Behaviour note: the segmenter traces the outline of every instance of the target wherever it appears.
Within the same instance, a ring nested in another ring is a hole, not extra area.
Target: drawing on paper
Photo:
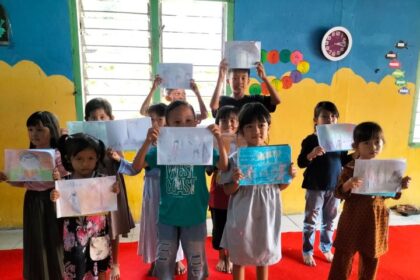
[[[355,125],[351,124],[327,124],[323,125],[317,125],[316,129],[319,145],[327,152],[340,151],[344,151],[351,150],[353,141],[353,132]]]
[[[158,66],[158,75],[162,78],[162,82],[161,86],[168,89],[190,89],[190,81],[193,76],[193,64],[177,63],[160,63]]]
[[[227,60],[229,68],[237,68],[246,69],[255,68],[255,64],[261,60],[261,42],[255,41],[226,41],[225,44],[225,49],[224,58]]]

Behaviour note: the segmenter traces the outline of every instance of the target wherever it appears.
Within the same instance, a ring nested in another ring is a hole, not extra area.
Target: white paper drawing
[[[206,128],[192,127],[194,128],[186,127],[165,127],[160,129],[157,145],[157,163],[160,165],[213,165],[213,134]]]
[[[148,129],[151,127],[151,120],[148,116],[144,118],[128,119],[124,120],[102,121],[80,122],[68,122],[67,125],[69,130],[69,134],[72,134],[82,132],[93,136],[103,141],[105,145],[119,151],[130,150],[138,150],[146,139]]]
[[[316,130],[319,144],[326,152],[341,151],[347,151],[352,149],[353,137],[353,133],[355,126],[354,124],[327,124],[323,125],[317,125]]]
[[[255,64],[261,60],[261,42],[257,41],[227,41],[225,43],[224,58],[227,60],[229,69],[237,68],[244,69],[248,69],[255,68]]]
[[[57,209],[57,218],[64,217],[79,216],[83,216],[117,210],[117,194],[112,191],[112,187],[116,181],[116,176],[110,176],[106,177],[100,177],[84,179],[64,180],[55,181],[55,188],[59,191],[60,196],[56,203]]]
[[[193,64],[177,63],[160,63],[158,66],[158,75],[162,78],[162,82],[161,86],[168,89],[190,89],[190,81],[193,76]]]
[[[365,160],[357,159],[355,163],[354,173],[353,176],[362,179],[363,183],[361,187],[352,190],[353,193],[372,195],[395,196],[395,193],[401,190],[401,181],[406,169],[406,161],[403,159],[393,159],[381,160],[377,159]]]
[[[53,181],[52,174],[55,167],[55,149],[5,149],[5,172],[8,178],[8,181],[14,182],[35,181]]]

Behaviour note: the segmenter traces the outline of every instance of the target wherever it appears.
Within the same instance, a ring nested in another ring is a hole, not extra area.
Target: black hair
[[[86,121],[89,119],[91,113],[99,109],[103,109],[107,115],[111,118],[112,118],[112,107],[110,103],[106,99],[102,98],[94,98],[87,102],[85,106],[85,117],[84,117]]]
[[[26,125],[27,127],[34,126],[41,124],[49,129],[50,135],[50,147],[52,148],[56,148],[58,143],[58,140],[60,136],[60,130],[58,120],[55,116],[55,115],[50,112],[46,111],[38,111],[29,116],[27,120]],[[35,148],[35,146],[31,142],[29,148]]]
[[[164,117],[165,116],[166,108],[167,110],[167,105],[163,103],[160,103],[152,105],[147,109],[147,114],[150,115],[152,113],[154,113],[160,117]]]
[[[240,110],[239,109],[238,107],[230,105],[225,105],[218,109],[215,120],[216,125],[217,124],[219,124],[220,120],[223,119],[227,119],[232,114],[238,115]]]
[[[357,146],[359,143],[373,139],[378,137],[379,138],[385,143],[385,141],[382,128],[377,123],[373,122],[364,122],[357,125],[354,130],[353,133],[354,146]]]
[[[170,112],[177,108],[181,106],[187,106],[192,112],[194,116],[195,119],[196,117],[195,112],[193,107],[192,106],[192,105],[185,101],[181,100],[177,100],[172,102],[167,106],[165,114],[165,119],[167,124],[169,123],[168,118]]]
[[[236,72],[245,72],[249,75],[247,76],[250,77],[250,69],[244,68],[229,68],[228,71],[228,76]]]
[[[104,143],[100,140],[90,135],[83,133],[78,133],[70,135],[64,135],[59,139],[59,143],[58,148],[60,152],[63,166],[66,170],[70,171],[74,171],[74,170],[71,164],[71,157],[75,156],[80,152],[86,149],[91,149],[95,151],[97,156],[98,160],[96,167],[97,168],[99,163],[103,161],[105,154],[106,149]]]
[[[315,106],[314,113],[314,119],[317,119],[323,110],[324,111],[328,111],[330,112],[338,118],[339,117],[339,113],[337,108],[335,104],[329,101],[321,101]]]
[[[262,103],[258,102],[252,102],[244,105],[240,111],[238,116],[239,122],[238,132],[242,132],[243,129],[245,125],[249,124],[257,120],[257,121],[262,122],[267,122],[269,126],[271,123],[271,116],[269,112]]]

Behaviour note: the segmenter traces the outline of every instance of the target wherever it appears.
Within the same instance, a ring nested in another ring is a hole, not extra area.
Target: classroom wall
[[[387,142],[382,157],[386,158],[405,157],[408,162],[408,172],[413,178],[413,183],[400,202],[420,205],[420,189],[415,187],[420,180],[419,149],[409,147],[409,134],[415,89],[420,41],[420,20],[417,15],[420,10],[420,4],[417,0],[389,1],[324,0],[320,1],[302,0],[298,3],[291,1],[263,0],[245,1],[235,1],[234,40],[260,40],[265,51],[299,50],[308,63],[303,69],[283,59],[276,63],[264,62],[266,70],[280,91],[282,102],[274,114],[269,143],[288,143],[292,146],[293,158],[296,159],[300,149],[301,140],[313,130],[313,108],[319,100],[330,100],[336,103],[340,111],[340,122],[351,122],[356,123],[367,120],[377,121],[383,126]],[[72,64],[68,1],[42,0],[38,1],[4,0],[1,4],[6,8],[12,27],[12,38],[10,46],[0,46],[0,142],[0,151],[7,148],[28,148],[25,123],[31,113],[38,110],[50,110],[59,117],[62,127],[67,121],[76,119]],[[330,62],[323,57],[320,50],[320,43],[323,34],[329,27],[343,25],[353,33],[354,46],[348,57],[339,62]],[[23,190],[0,182],[0,228],[18,227],[22,226]],[[298,176],[287,190],[282,193],[285,213],[302,213],[304,204],[304,192],[300,187],[302,180],[302,169]],[[389,50],[398,51],[410,94],[400,95],[391,71],[384,56]],[[142,173],[136,177],[128,178],[129,203],[136,220],[140,215]],[[309,71],[303,74],[300,82],[292,83],[290,88],[284,89],[282,79],[296,69],[307,70],[308,65]],[[408,41],[408,49],[396,50],[393,45],[400,40]],[[0,152],[0,169],[3,169],[3,153]],[[255,78],[252,83],[259,85],[259,81]],[[130,160],[132,153],[126,155]]]

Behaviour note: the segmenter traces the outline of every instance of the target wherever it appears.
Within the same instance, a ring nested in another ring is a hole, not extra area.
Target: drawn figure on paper
[[[41,179],[40,171],[40,161],[39,157],[35,154],[30,152],[25,151],[20,154],[19,158],[19,162],[22,168],[23,173],[21,177],[21,179],[29,180],[33,180],[36,181]]]
[[[180,149],[180,144],[179,140],[174,140],[172,147],[172,155],[174,159],[175,162],[177,158],[178,158],[178,156]]]
[[[168,184],[166,190],[168,194],[175,195],[194,195],[194,187],[196,179],[193,174],[193,170],[192,166],[182,165],[184,166],[166,166],[167,178]]]
[[[67,198],[62,201],[66,201],[70,202],[68,206],[71,210],[73,212],[76,214],[81,214],[81,207],[79,201],[79,200],[76,189],[74,184],[72,184],[71,189],[72,189],[68,194],[68,198]]]

